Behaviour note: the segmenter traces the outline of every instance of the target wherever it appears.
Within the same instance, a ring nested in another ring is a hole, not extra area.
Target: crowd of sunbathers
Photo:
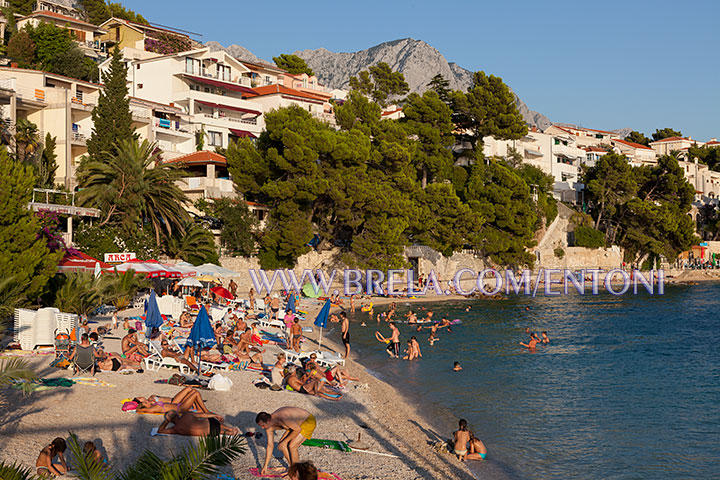
[[[307,358],[301,360],[301,366],[286,363],[286,355],[282,352],[277,355],[277,360],[270,373],[269,386],[275,390],[286,389],[335,401],[341,400],[343,396],[341,392],[346,386],[349,381],[358,381],[359,379],[350,375],[348,371],[337,365],[325,368],[320,367],[317,361],[317,355],[313,353]]]

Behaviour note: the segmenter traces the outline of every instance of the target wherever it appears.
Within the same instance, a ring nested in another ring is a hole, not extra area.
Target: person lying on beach
[[[190,359],[189,354],[190,352],[186,349],[185,353],[181,353],[169,344],[168,340],[162,340],[160,344],[161,346],[161,356],[165,358],[166,357],[172,358],[179,362],[187,366],[194,371],[198,371],[198,367]]]
[[[145,357],[149,355],[146,347],[138,341],[136,330],[132,328],[130,328],[127,335],[122,339],[121,346],[122,351],[125,356],[135,361],[140,362]]]
[[[210,350],[201,349],[200,354],[200,360],[212,363],[222,363],[223,359],[221,353],[214,353]],[[189,358],[196,358],[195,350],[193,346],[187,345],[185,348],[184,355],[182,356]]]
[[[464,419],[459,419],[459,425],[458,430],[453,433],[454,445],[454,453],[460,461],[465,461],[468,451],[468,446],[470,439],[470,433],[467,428],[467,421]]]
[[[183,312],[180,316],[180,327],[186,328],[190,328],[192,327],[194,322],[191,317],[191,315],[187,312]]]
[[[37,474],[43,478],[55,476],[61,476],[65,475],[68,469],[64,456],[64,452],[66,449],[66,443],[63,438],[57,437],[52,442],[50,445],[46,446],[41,450],[36,462]],[[53,463],[56,455],[60,463],[58,464]]]
[[[224,426],[224,420],[222,416],[212,413],[204,413],[186,412],[181,414],[174,410],[165,413],[163,422],[158,429],[158,434],[172,434],[190,436],[209,436],[230,435],[235,435],[239,434],[239,428]]]
[[[329,400],[338,401],[342,399],[342,394],[333,391],[325,388],[322,382],[318,379],[311,376],[306,372],[293,366],[288,368],[288,373],[285,379],[285,383],[293,390],[302,393],[314,396],[318,396]]]
[[[98,368],[102,371],[136,370],[140,368],[141,364],[128,358],[122,358],[118,353],[109,353],[103,358],[98,360],[97,364]]]
[[[329,383],[336,382],[341,386],[345,386],[348,381],[359,381],[359,378],[351,376],[347,370],[341,369],[339,365],[336,365],[333,367],[325,370],[325,378]]]
[[[302,462],[293,463],[288,470],[288,473],[287,473],[289,480],[318,480],[318,471],[311,461],[306,461]]]
[[[311,439],[316,426],[316,419],[309,411],[296,407],[281,407],[271,414],[261,411],[256,417],[256,423],[265,430],[267,437],[267,442],[265,458],[261,471],[261,475],[272,473],[285,474],[285,469],[281,467],[269,469],[269,465],[274,449],[274,434],[276,430],[286,430],[277,445],[288,465],[292,465],[298,461],[299,457],[298,447],[307,439]]]
[[[137,402],[138,406],[136,412],[141,414],[164,413],[171,410],[175,410],[181,413],[194,409],[201,413],[208,413],[209,411],[197,390],[191,387],[186,387],[172,398],[152,396],[148,398],[140,397],[136,397],[132,400]]]

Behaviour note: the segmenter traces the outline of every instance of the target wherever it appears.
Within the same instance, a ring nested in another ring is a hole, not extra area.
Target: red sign
[[[104,261],[107,263],[123,263],[137,258],[135,253],[105,253],[104,256]]]

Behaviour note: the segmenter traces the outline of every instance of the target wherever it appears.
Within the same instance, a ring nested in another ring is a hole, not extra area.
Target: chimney
[[[711,137],[710,142],[717,142],[717,138],[712,138]]]

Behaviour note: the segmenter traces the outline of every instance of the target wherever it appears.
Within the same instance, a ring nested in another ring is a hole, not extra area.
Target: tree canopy
[[[351,89],[369,98],[382,107],[387,106],[389,100],[393,97],[400,97],[408,93],[409,87],[401,72],[394,72],[387,63],[381,62],[376,65],[370,67],[366,70],[360,72],[357,77],[351,77],[349,82]]]
[[[643,133],[636,131],[631,131],[625,138],[626,141],[643,145],[648,146],[652,140],[644,135]]]
[[[671,128],[664,128],[662,129],[656,129],[655,133],[652,134],[653,141],[657,141],[673,137],[682,137],[682,132],[678,131]]]
[[[310,76],[314,75],[313,69],[309,68],[304,59],[296,55],[290,54],[282,54],[277,57],[273,57],[273,61],[278,67],[287,71],[291,74],[300,74],[304,73]]]

